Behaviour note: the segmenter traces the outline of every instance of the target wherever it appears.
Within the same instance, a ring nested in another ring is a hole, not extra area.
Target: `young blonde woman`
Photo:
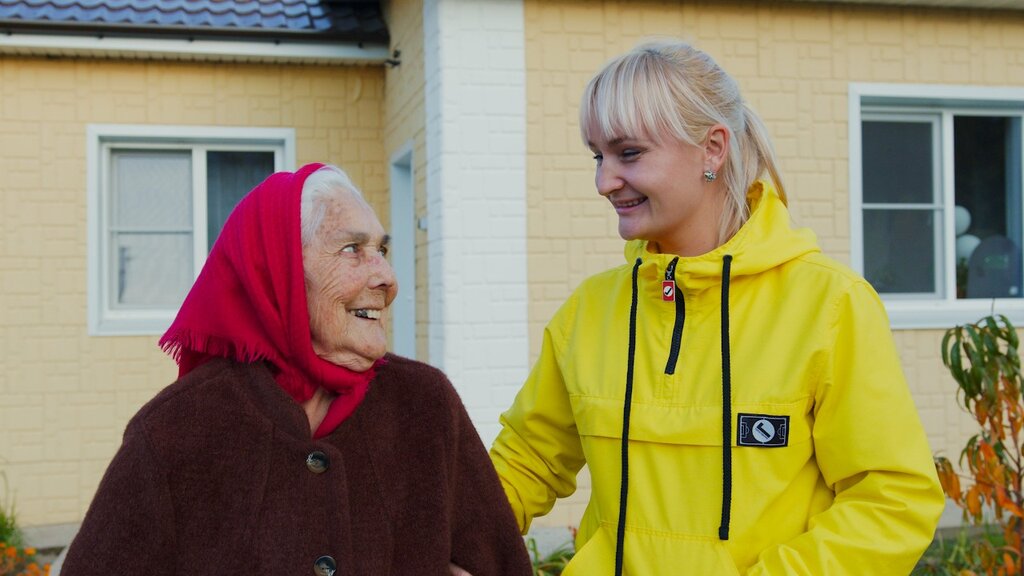
[[[577,554],[563,575],[907,575],[931,539],[944,502],[923,430],[903,377],[883,305],[867,281],[822,254],[811,231],[792,228],[773,151],[760,119],[743,101],[736,82],[705,53],[680,42],[647,43],[611,61],[585,87],[580,114],[582,137],[595,155],[597,191],[617,212],[627,263],[587,279],[563,305],[546,328],[540,357],[502,424],[490,454],[522,530],[576,488],[576,474],[586,463],[592,477],[592,494],[577,535]]]

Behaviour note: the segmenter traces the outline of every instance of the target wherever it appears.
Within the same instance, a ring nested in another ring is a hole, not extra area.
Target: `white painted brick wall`
[[[498,414],[507,408],[528,373],[527,278],[526,274],[525,79],[523,6],[521,0],[425,0],[424,5],[427,146],[427,182],[430,315],[429,344],[430,361],[445,371],[455,384],[485,444],[489,445],[498,432]]]

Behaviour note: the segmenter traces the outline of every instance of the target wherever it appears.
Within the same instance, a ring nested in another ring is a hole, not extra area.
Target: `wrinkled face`
[[[597,140],[588,143],[595,156],[596,164],[595,182],[598,192],[610,201],[619,218],[618,232],[625,240],[642,239],[653,243],[659,252],[690,256],[701,254],[715,248],[723,198],[715,186],[708,186],[702,178],[707,160],[704,149],[668,137],[661,142],[646,136],[605,138],[597,126],[592,126],[590,132]]]
[[[386,259],[388,237],[370,206],[360,197],[349,191],[321,200],[327,204],[325,216],[312,242],[303,248],[303,259],[312,344],[316,355],[328,361],[356,371],[365,371],[386,352],[387,341],[385,328],[387,309],[397,294],[397,285],[392,268]]]

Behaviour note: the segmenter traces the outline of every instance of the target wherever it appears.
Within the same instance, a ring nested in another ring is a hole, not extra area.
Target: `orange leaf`
[[[980,517],[981,513],[981,502],[977,484],[968,491],[966,499],[967,509],[970,514],[976,518]]]
[[[961,488],[958,476],[954,473],[952,473],[949,478],[950,486],[950,493],[955,501],[960,501],[962,497],[961,496]]]
[[[993,447],[987,442],[983,441],[979,443],[979,448],[982,454],[986,460],[996,459],[996,455]]]
[[[936,470],[944,493],[958,503],[961,501],[961,490],[958,476],[953,470],[950,462],[944,458],[936,460]]]
[[[1019,518],[1024,518],[1024,510],[1020,506],[1013,502],[1008,498],[1004,498],[1003,502],[999,502],[999,506],[1004,509],[1011,514]]]

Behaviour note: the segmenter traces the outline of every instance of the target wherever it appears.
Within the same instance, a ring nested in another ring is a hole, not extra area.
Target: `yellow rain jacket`
[[[576,474],[586,462],[590,469],[593,491],[576,538],[577,553],[563,576],[612,576],[618,562],[629,576],[688,575],[906,576],[931,540],[944,502],[925,436],[903,376],[883,305],[867,281],[821,254],[812,231],[791,229],[787,209],[772,187],[758,181],[750,190],[751,218],[732,239],[710,253],[686,258],[648,252],[643,241],[626,243],[626,264],[587,279],[564,304],[546,328],[540,357],[511,408],[501,416],[502,429],[490,452],[522,531],[576,488]]]

